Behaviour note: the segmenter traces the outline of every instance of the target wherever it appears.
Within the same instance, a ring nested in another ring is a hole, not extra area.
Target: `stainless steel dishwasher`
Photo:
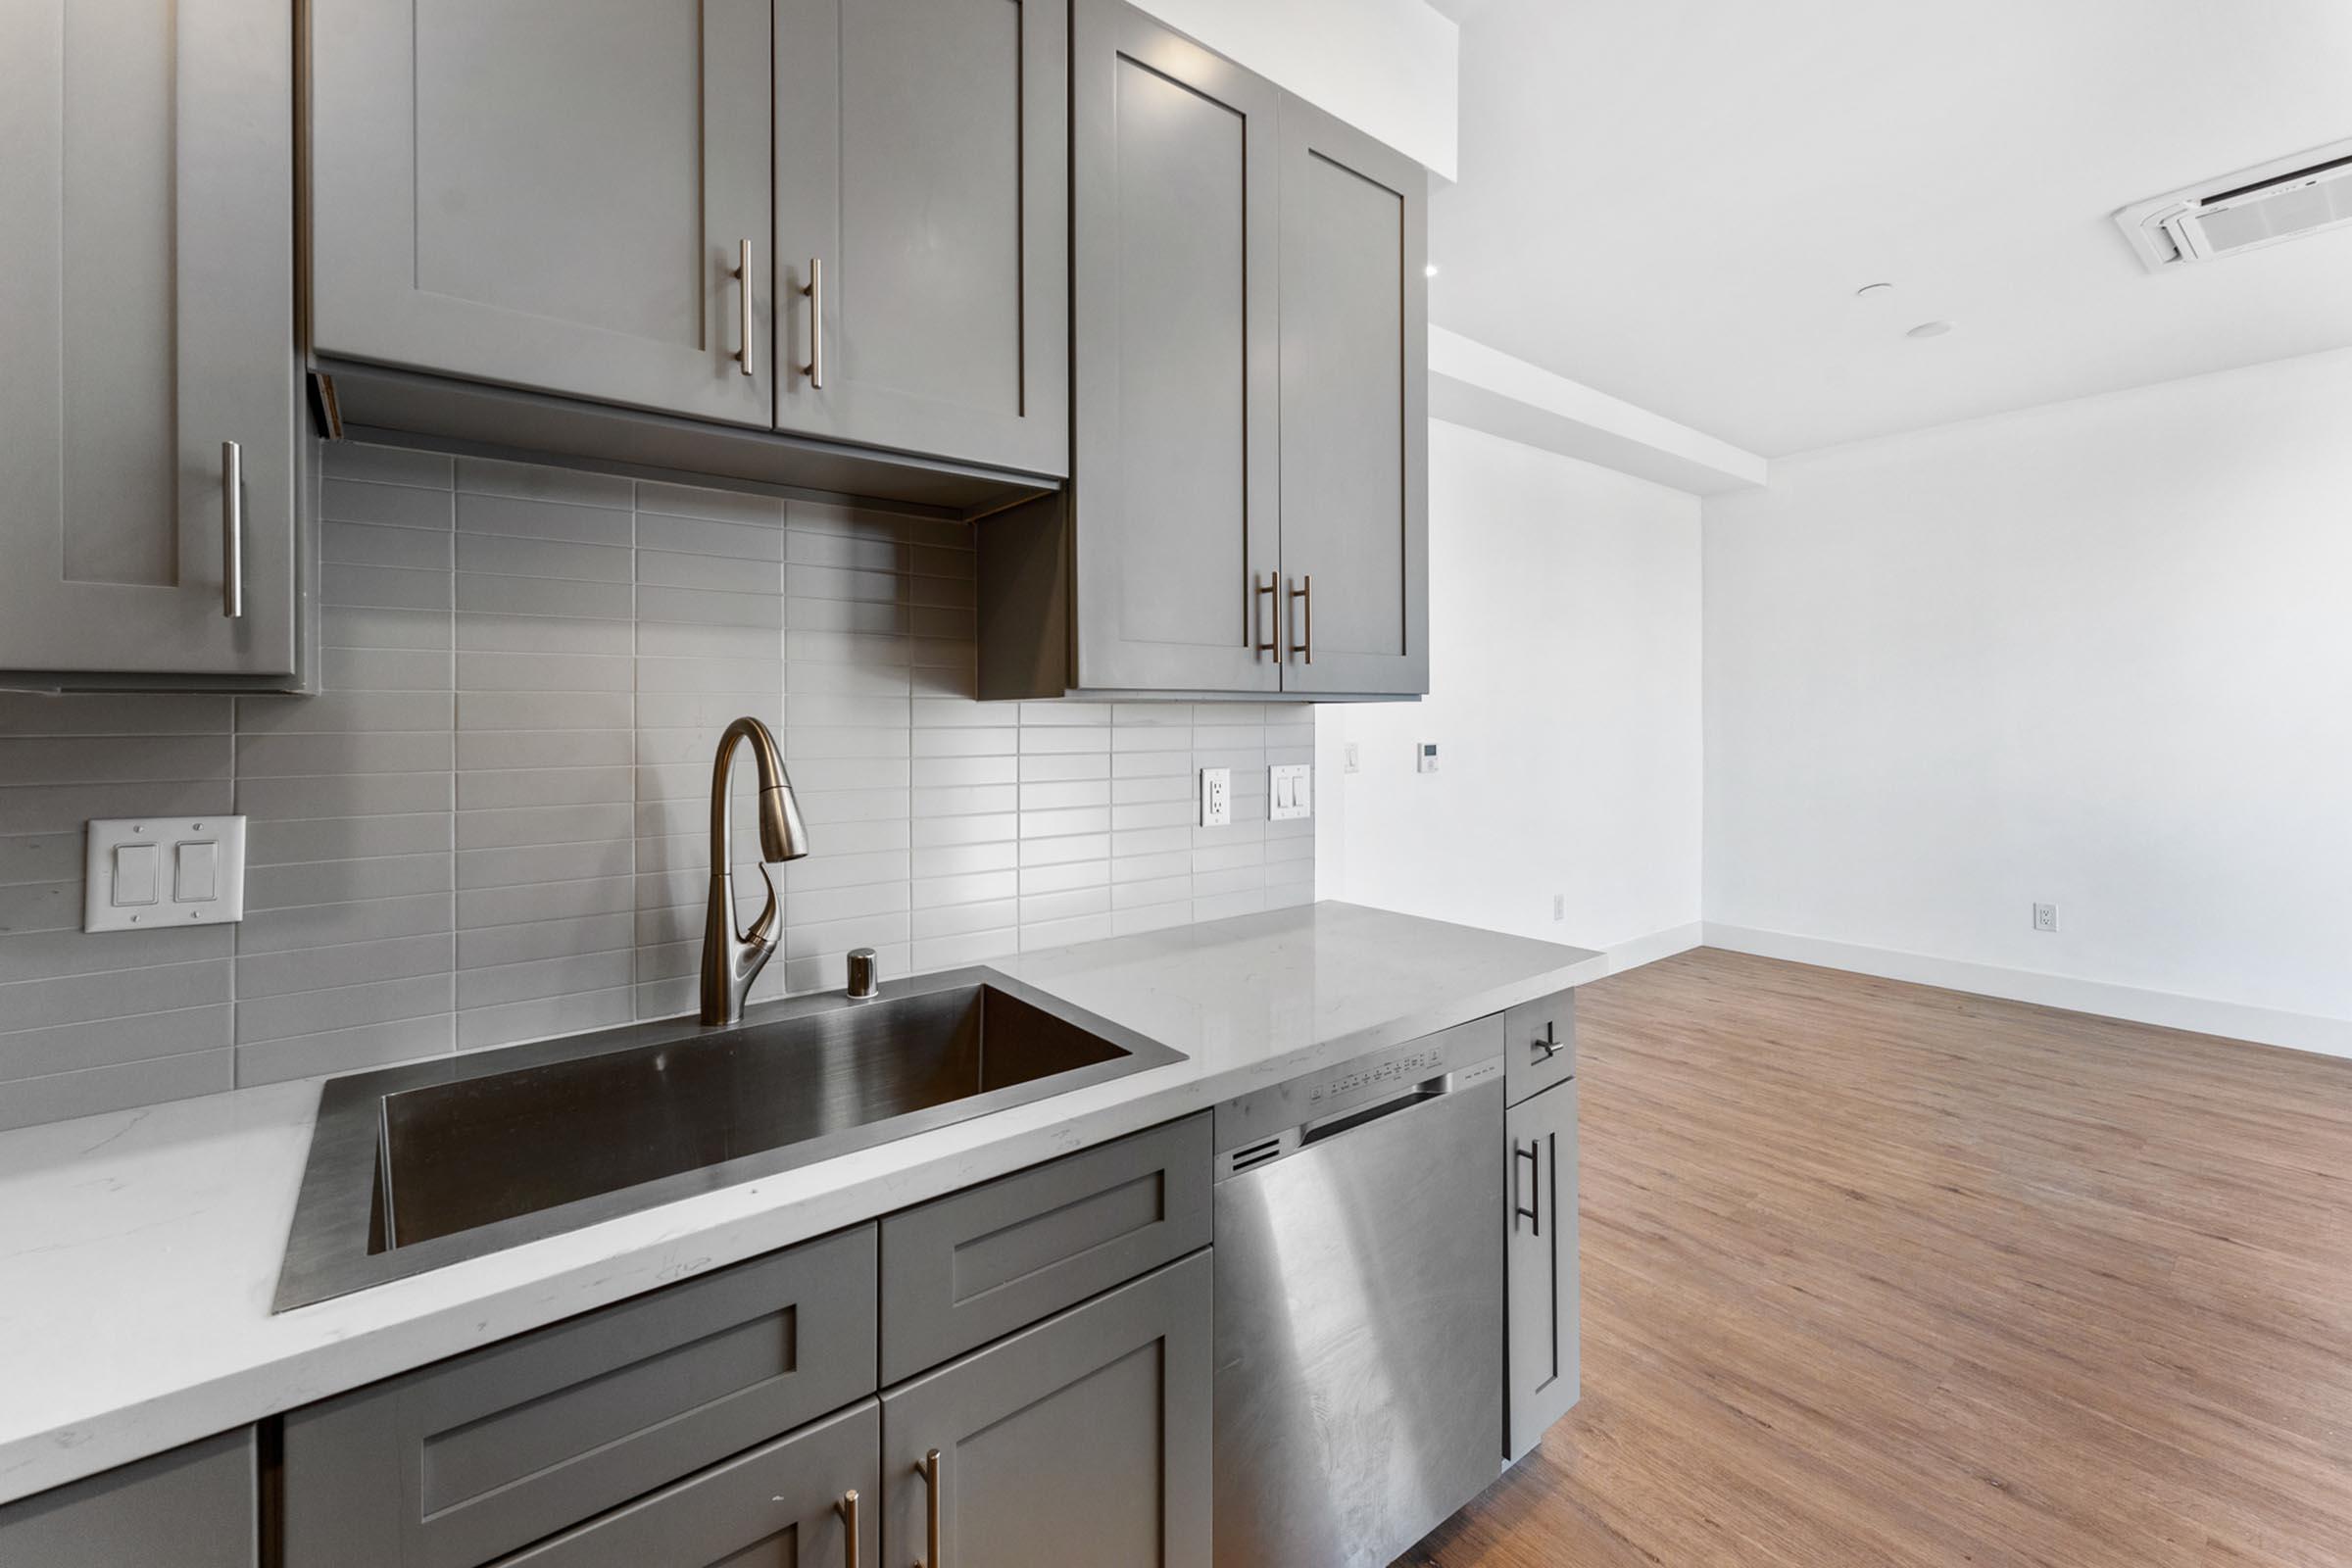
[[[1504,1103],[1499,1018],[1488,1019],[1231,1101],[1217,1108],[1214,1546],[1217,1568],[1376,1568],[1389,1562],[1497,1477],[1500,1467],[1504,1172],[1498,1155]]]

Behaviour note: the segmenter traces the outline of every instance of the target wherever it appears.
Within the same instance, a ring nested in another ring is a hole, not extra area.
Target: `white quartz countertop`
[[[265,1087],[0,1134],[0,1503],[1210,1105],[1252,1088],[1436,1031],[1600,975],[1606,960],[1592,952],[1341,904],[1323,904],[1020,956],[992,966],[1185,1054],[1187,1059],[272,1316],[270,1310],[319,1094],[318,1080]]]

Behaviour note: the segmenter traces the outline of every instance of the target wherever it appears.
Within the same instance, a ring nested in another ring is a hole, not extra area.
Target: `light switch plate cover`
[[[1307,817],[1312,814],[1311,764],[1278,764],[1269,767],[1269,819],[1278,820]]]
[[[246,818],[237,814],[189,818],[93,819],[86,824],[83,930],[91,932],[234,922],[243,919]],[[198,875],[205,869],[203,851],[210,847],[211,897],[182,898],[182,851],[189,851],[188,871]],[[136,865],[139,885],[122,890],[132,902],[118,902],[117,864]],[[118,856],[129,851],[127,862]]]

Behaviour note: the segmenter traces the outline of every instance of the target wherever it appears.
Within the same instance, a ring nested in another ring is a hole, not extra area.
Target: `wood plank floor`
[[[2352,1063],[1711,951],[1699,951],[1588,987],[1580,1000],[1584,1396],[1531,1458],[1401,1561],[1446,1568],[1574,1565],[2063,1565],[2068,1568],[2352,1564]]]

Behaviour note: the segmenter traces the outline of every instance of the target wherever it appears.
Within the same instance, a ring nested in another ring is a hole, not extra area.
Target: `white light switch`
[[[173,900],[180,903],[201,903],[216,900],[219,848],[217,841],[181,842],[176,847],[176,860]]]
[[[1269,819],[1278,820],[1305,817],[1312,814],[1311,764],[1284,764],[1269,768]]]
[[[119,844],[114,851],[114,883],[110,903],[117,906],[152,906],[156,901],[160,848],[152,843]]]
[[[230,922],[242,919],[246,818],[225,815],[196,818],[93,820],[88,823],[85,850],[84,931],[150,929],[160,926]]]

